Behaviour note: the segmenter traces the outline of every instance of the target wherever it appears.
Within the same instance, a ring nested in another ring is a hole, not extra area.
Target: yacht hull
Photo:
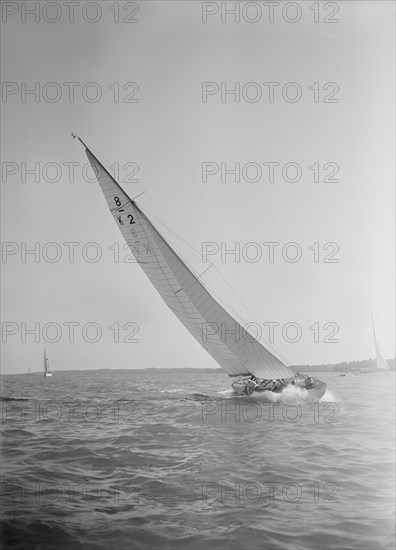
[[[293,378],[284,380],[256,380],[257,386],[253,392],[251,390],[248,383],[250,379],[246,378],[235,381],[232,385],[234,392],[238,395],[251,395],[251,393],[262,393],[268,392],[275,393],[281,393],[289,388],[298,388],[307,392],[307,397],[311,400],[318,400],[322,398],[326,391],[326,383],[316,378],[299,375]]]

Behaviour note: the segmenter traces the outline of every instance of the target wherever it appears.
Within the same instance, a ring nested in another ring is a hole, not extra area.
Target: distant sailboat
[[[325,394],[326,383],[308,376],[302,375],[295,376],[292,370],[241,326],[213,297],[201,281],[202,274],[197,275],[191,270],[154,226],[145,213],[140,209],[135,200],[131,199],[82,141],[78,138],[84,147],[112,215],[125,240],[136,260],[165,302],[186,328],[199,343],[230,376],[242,377],[231,385],[237,394],[249,394],[253,391],[265,391],[280,392],[287,386],[299,387],[306,390],[312,398],[319,399]],[[212,329],[204,332],[204,326]]]
[[[381,351],[380,346],[376,337],[374,322],[373,311],[372,313],[372,324],[374,340],[376,353],[376,364],[377,370],[389,370],[389,366],[388,366],[387,362],[383,356]]]
[[[45,377],[52,377],[52,374],[49,368],[49,363],[48,359],[46,355],[46,351],[44,348],[44,373]]]
[[[30,367],[27,374],[29,375],[33,375],[35,373],[31,372],[31,368]]]

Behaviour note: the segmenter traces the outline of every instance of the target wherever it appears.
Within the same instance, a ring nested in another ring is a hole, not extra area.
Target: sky
[[[70,135],[77,132],[107,168],[118,171],[115,178],[132,197],[144,192],[137,201],[171,244],[199,273],[203,248],[213,264],[203,279],[241,319],[260,328],[263,341],[290,364],[325,364],[364,359],[375,355],[370,313],[373,309],[377,336],[385,357],[394,357],[394,3],[389,1],[326,3],[300,2],[275,5],[272,20],[263,2],[245,3],[166,1],[140,2],[75,2],[73,15],[65,3],[36,2],[36,13],[24,13],[23,2],[2,2],[2,28],[2,373],[15,373],[41,369],[45,344],[52,369],[142,368],[147,367],[217,367],[215,363],[171,313],[139,267],[130,259],[88,164],[82,145]],[[274,322],[274,342],[269,342],[268,322]],[[216,269],[235,290],[231,295]],[[268,243],[277,243],[270,262]],[[274,166],[273,182],[269,177],[269,166]]]

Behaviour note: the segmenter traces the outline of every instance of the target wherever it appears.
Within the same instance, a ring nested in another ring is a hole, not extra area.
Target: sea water
[[[377,550],[394,548],[394,372],[340,376],[336,373],[316,373],[329,387],[320,402],[309,402],[297,391],[267,399],[264,394],[236,397],[229,388],[232,380],[220,371],[134,370],[56,371],[50,379],[40,374],[2,376],[2,444],[3,452],[2,505],[2,531],[5,548],[75,549],[262,549],[311,550],[342,549]]]

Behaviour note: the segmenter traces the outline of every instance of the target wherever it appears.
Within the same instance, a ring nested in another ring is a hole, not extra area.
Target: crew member
[[[253,376],[252,377],[251,379],[247,381],[247,394],[250,395],[251,395],[258,386],[258,385]]]

